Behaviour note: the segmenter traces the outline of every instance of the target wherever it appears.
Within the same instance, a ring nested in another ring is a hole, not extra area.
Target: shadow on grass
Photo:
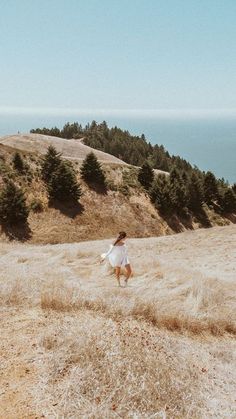
[[[212,225],[209,219],[207,214],[203,208],[202,208],[198,210],[199,211],[195,213],[196,219],[201,223],[202,227],[207,228],[213,227],[212,226]]]
[[[183,232],[185,229],[192,230],[194,229],[193,222],[193,216],[200,223],[202,227],[207,228],[211,227],[211,223],[206,213],[203,208],[192,214],[191,213],[173,214],[165,215],[161,214],[162,217],[173,231],[177,233]]]
[[[2,232],[10,239],[8,240],[17,240],[23,242],[27,241],[28,240],[32,237],[32,232],[30,228],[28,223],[12,225],[11,225],[3,223],[1,225]]]
[[[235,224],[236,224],[236,214],[234,213],[224,213],[223,216],[231,222]]]
[[[70,201],[64,202],[56,200],[50,200],[49,205],[49,207],[57,209],[63,214],[70,218],[74,218],[78,215],[83,213],[84,209],[84,206],[78,202],[76,201]]]
[[[90,189],[91,189],[97,193],[97,194],[106,195],[108,191],[108,189],[106,185],[99,184],[94,182],[90,182],[86,181],[86,183]]]

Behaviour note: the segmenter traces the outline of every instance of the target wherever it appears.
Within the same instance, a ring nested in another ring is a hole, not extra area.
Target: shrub
[[[44,208],[43,209],[43,205],[42,201],[36,198],[31,202],[30,207],[30,209],[34,212],[42,212]]]
[[[21,173],[23,173],[25,168],[24,162],[19,152],[16,152],[13,157],[13,161],[12,159],[14,169]]]

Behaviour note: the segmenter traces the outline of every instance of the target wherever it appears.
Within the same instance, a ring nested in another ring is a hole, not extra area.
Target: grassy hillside
[[[163,417],[170,418],[235,417],[236,368],[234,352],[236,327],[235,318],[236,309],[235,292],[235,251],[236,227],[232,226],[188,232],[174,236],[144,239],[132,239],[127,242],[134,273],[127,288],[119,288],[108,266],[99,264],[99,255],[108,248],[109,241],[100,241],[50,246],[32,246],[24,244],[2,244],[0,250],[1,356],[0,386],[3,390],[0,395],[0,418],[73,417],[100,418],[134,417],[141,418]]]
[[[26,173],[20,174],[13,168],[12,159],[16,149],[0,143],[0,181],[3,186],[4,177],[10,178],[25,191],[27,203],[31,209],[27,228],[16,227],[12,228],[2,228],[1,240],[11,238],[27,240],[33,243],[56,243],[105,238],[115,236],[120,229],[127,230],[130,237],[144,237],[164,235],[204,226],[224,225],[230,223],[229,219],[222,216],[205,206],[201,219],[190,215],[183,217],[179,217],[175,215],[163,218],[151,202],[147,194],[137,180],[137,168],[114,161],[107,155],[107,163],[102,163],[107,179],[108,189],[106,193],[99,193],[95,190],[88,187],[80,178],[79,169],[82,161],[80,156],[74,155],[73,165],[77,172],[77,176],[82,188],[83,195],[78,206],[71,206],[60,204],[49,206],[47,192],[40,174],[40,161],[42,154],[46,149],[44,142],[48,145],[48,138],[41,137],[36,143],[36,152],[31,152],[34,139],[30,143],[30,148],[21,153],[27,167]],[[64,148],[65,156],[68,157],[68,149]],[[12,146],[18,144],[16,138]],[[23,147],[21,141],[19,148]],[[59,143],[64,140],[58,139]]]

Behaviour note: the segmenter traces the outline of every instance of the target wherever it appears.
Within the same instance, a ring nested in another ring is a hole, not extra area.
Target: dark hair
[[[119,235],[113,245],[115,246],[116,244],[127,236],[126,232],[122,231],[118,233],[120,234]]]

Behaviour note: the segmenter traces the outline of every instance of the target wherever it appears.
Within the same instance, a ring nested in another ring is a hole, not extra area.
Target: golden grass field
[[[134,273],[127,288],[118,288],[112,270],[105,264],[99,265],[99,255],[107,250],[110,240],[103,240],[53,245],[36,245],[4,242],[0,244],[1,326],[0,415],[2,419],[31,418],[236,418],[236,371],[235,352],[236,318],[236,295],[235,291],[236,263],[236,225],[193,231],[165,237],[137,239],[127,239],[127,245]]]

